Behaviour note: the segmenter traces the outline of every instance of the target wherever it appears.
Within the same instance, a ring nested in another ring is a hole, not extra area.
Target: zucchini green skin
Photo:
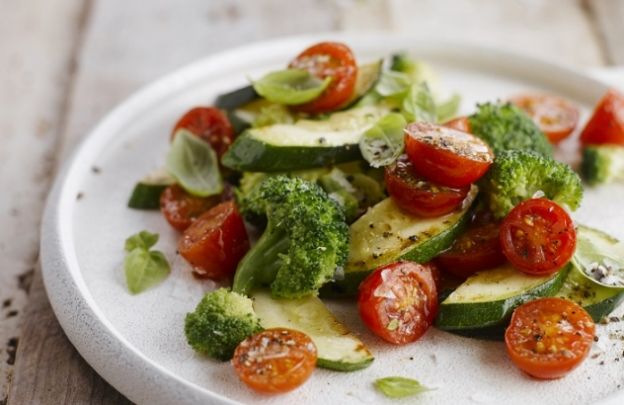
[[[473,212],[477,204],[477,198],[472,205],[460,219],[450,227],[439,233],[419,243],[415,243],[410,251],[387,262],[389,263],[400,260],[407,260],[419,263],[426,263],[451,246],[455,240],[467,227]],[[350,271],[345,272],[344,279],[335,281],[324,285],[320,290],[320,296],[324,298],[331,298],[352,297],[357,295],[360,283],[375,269],[367,269],[363,271]]]
[[[240,171],[252,171],[272,172],[315,168],[334,164],[360,160],[361,156],[358,144],[348,144],[340,146],[323,147],[319,146],[276,146],[263,142],[244,132],[235,141],[222,159],[222,164],[229,168]]]
[[[135,186],[128,202],[128,207],[135,209],[154,210],[160,208],[160,197],[162,193],[169,185],[163,184],[150,184],[139,182]]]
[[[447,332],[457,335],[470,338],[482,340],[499,341],[503,341],[507,325],[494,325],[496,326],[485,327],[483,328],[467,329],[447,330]]]
[[[624,291],[622,291],[609,298],[594,304],[583,307],[589,314],[595,322],[599,322],[606,317],[612,312],[621,304],[624,302]]]
[[[531,300],[541,297],[555,295],[561,288],[567,276],[569,269],[568,265],[550,279],[530,290],[520,294],[500,300],[483,302],[467,303],[450,303],[446,304],[443,302],[440,306],[438,315],[435,322],[435,326],[442,330],[453,331],[462,330],[466,333],[472,330],[506,325],[508,322],[514,309],[520,305]]]
[[[214,103],[215,107],[228,111],[233,110],[256,99],[260,97],[254,89],[252,85],[249,85],[230,92],[224,93],[218,96],[217,97]]]

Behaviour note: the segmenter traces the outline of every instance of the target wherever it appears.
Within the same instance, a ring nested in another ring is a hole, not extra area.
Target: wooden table
[[[86,133],[108,110],[138,88],[161,75],[189,62],[219,50],[250,42],[283,35],[334,30],[360,31],[374,29],[404,32],[421,38],[461,40],[505,47],[582,67],[595,67],[624,63],[624,0],[314,0],[256,0],[252,1],[204,0],[151,0],[147,2],[119,0],[0,0],[0,191],[0,404],[120,404],[128,401],[99,377],[75,351],[60,328],[47,300],[38,266],[39,226],[45,198],[57,168]]]

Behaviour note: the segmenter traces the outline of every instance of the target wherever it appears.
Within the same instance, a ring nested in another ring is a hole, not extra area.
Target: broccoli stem
[[[290,242],[287,233],[274,227],[269,219],[268,226],[257,242],[247,254],[242,259],[237,268],[233,282],[232,291],[247,295],[253,287],[259,285],[269,285],[275,278],[282,261],[281,255],[286,254],[288,250]]]

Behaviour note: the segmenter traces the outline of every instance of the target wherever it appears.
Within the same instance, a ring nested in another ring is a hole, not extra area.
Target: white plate
[[[288,395],[269,397],[253,394],[238,381],[228,363],[217,363],[197,355],[186,345],[182,327],[185,313],[192,310],[211,283],[201,284],[188,275],[188,266],[175,253],[176,235],[157,212],[134,211],[125,207],[135,181],[163,164],[172,125],[184,111],[197,104],[210,104],[216,95],[245,84],[247,76],[256,77],[269,69],[283,67],[299,50],[321,39],[343,40],[352,46],[361,61],[405,50],[433,64],[446,87],[463,95],[463,111],[469,113],[477,101],[495,100],[522,91],[538,89],[559,94],[575,101],[583,110],[583,118],[607,87],[582,74],[564,67],[500,51],[464,45],[426,42],[384,34],[358,35],[330,34],[321,36],[292,38],[252,45],[212,56],[159,80],[116,108],[92,131],[59,176],[49,198],[42,231],[42,259],[45,283],[53,308],[65,332],[84,358],[111,384],[136,403],[163,404],[218,403],[234,402],[283,404],[390,403],[371,388],[373,379],[394,374],[413,377],[436,390],[422,395],[421,402],[434,403],[550,404],[585,403],[607,399],[613,403],[624,401],[618,390],[623,381],[623,363],[613,359],[622,353],[621,342],[614,346],[604,338],[592,351],[600,357],[589,360],[563,380],[542,383],[526,377],[509,362],[502,344],[468,339],[433,330],[415,344],[401,347],[388,346],[364,331],[351,305],[331,304],[341,319],[361,335],[377,356],[372,367],[352,374],[318,370],[302,388]],[[126,291],[122,270],[124,238],[144,228],[161,234],[157,248],[164,251],[174,267],[171,276],[156,288],[134,297]],[[624,238],[624,221],[620,212],[624,189],[618,186],[589,191],[575,218]],[[575,145],[571,142],[565,149],[571,151]]]

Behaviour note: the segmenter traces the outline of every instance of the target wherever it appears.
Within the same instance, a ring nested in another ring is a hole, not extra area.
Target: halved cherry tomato
[[[423,217],[436,217],[444,215],[453,211],[462,204],[471,187],[454,188],[437,185],[421,178],[417,177],[413,169],[413,165],[406,155],[402,155],[395,163],[385,168],[385,181],[388,192],[400,208],[411,214]]]
[[[548,379],[561,378],[579,365],[586,357],[591,347],[595,332],[595,325],[590,315],[578,304],[566,299],[550,297],[539,299],[523,304],[514,311],[510,324],[505,332],[505,341],[508,354],[515,365],[528,374],[539,379]]]
[[[162,213],[171,226],[179,231],[183,231],[191,225],[197,218],[220,202],[220,196],[198,197],[192,195],[186,192],[183,188],[175,184],[166,188],[162,193],[160,197],[160,208]]]
[[[605,144],[624,145],[624,94],[623,94],[611,88],[600,101],[596,107],[592,116],[586,125],[580,137],[581,143],[586,144]]]
[[[576,231],[572,220],[566,211],[554,202],[544,198],[525,200],[515,207],[503,220],[500,231],[500,240],[503,252],[512,265],[527,274],[540,276],[551,274],[557,271],[571,259],[574,253],[576,244]]]
[[[314,371],[317,359],[317,349],[311,339],[305,334],[298,331],[282,328],[268,329],[248,338],[239,344],[235,351],[231,362],[237,374],[242,381],[251,388],[262,393],[281,393],[293,390],[305,382]]]
[[[494,158],[493,152],[484,141],[468,133],[445,127],[424,122],[417,122],[409,125],[406,129],[405,141],[407,154],[412,163],[416,174],[436,183],[450,187],[465,187],[476,181],[486,173]]]
[[[460,235],[455,241],[451,248],[438,256],[435,261],[446,271],[460,278],[466,278],[479,271],[496,267],[506,262],[506,259],[502,252],[499,235],[500,225],[495,222],[492,221],[481,223],[476,222],[470,225],[466,232]]]
[[[314,76],[323,79],[331,77],[332,81],[328,87],[317,99],[301,105],[296,106],[296,110],[314,114],[328,112],[343,106],[351,97],[355,89],[356,78],[358,70],[355,57],[349,47],[341,43],[331,42],[321,42],[306,49],[290,63],[289,67],[307,70]]]
[[[363,281],[359,288],[358,306],[361,318],[368,328],[375,334],[388,342],[395,344],[404,344],[415,341],[423,335],[431,325],[437,313],[438,306],[437,291],[432,269],[429,265],[418,264],[413,262],[401,261],[378,268]]]
[[[228,118],[225,113],[218,109],[213,107],[197,107],[190,110],[182,116],[176,124],[172,132],[172,139],[178,129],[186,129],[209,143],[215,151],[219,158],[226,152],[234,140],[235,134],[234,130]]]
[[[579,112],[578,108],[563,98],[557,96],[544,94],[526,94],[510,98],[511,102],[526,112],[546,135],[551,143],[555,144],[568,137],[574,130],[578,124],[579,116]]]
[[[191,226],[186,229],[178,242],[178,251],[193,267],[195,273],[202,277],[217,280],[229,278],[233,275],[239,262],[249,249],[249,242],[243,220],[234,202],[226,201],[214,207],[199,217]]]
[[[465,132],[470,133],[471,133],[470,127],[470,123],[468,117],[464,116],[462,116],[453,119],[443,124],[443,126]]]

